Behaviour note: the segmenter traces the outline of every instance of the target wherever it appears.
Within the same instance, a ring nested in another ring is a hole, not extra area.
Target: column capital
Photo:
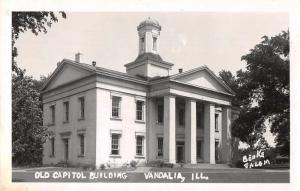
[[[197,100],[195,99],[186,97],[186,98],[183,99],[187,102],[191,101],[189,102],[194,102],[192,101],[197,102]]]
[[[163,97],[176,98],[176,95],[170,94],[167,94],[163,95]]]
[[[211,102],[204,102],[204,105],[207,105],[216,106],[216,104]]]
[[[231,104],[230,106],[226,105],[221,105],[221,108],[224,109],[232,109],[233,106]]]

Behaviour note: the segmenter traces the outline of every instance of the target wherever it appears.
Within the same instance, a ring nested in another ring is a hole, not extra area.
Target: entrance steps
[[[186,168],[201,169],[230,169],[231,167],[227,164],[215,164],[203,163],[199,163],[197,164],[183,164],[183,166],[181,167]],[[175,164],[174,167],[179,167],[182,165],[180,164]]]

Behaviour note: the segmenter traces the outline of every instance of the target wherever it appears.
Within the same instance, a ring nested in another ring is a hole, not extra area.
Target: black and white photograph
[[[212,183],[251,183],[250,186],[259,183],[277,184],[290,189],[293,154],[291,147],[291,114],[290,110],[291,102],[290,85],[291,81],[290,54],[293,50],[291,46],[291,14],[287,11],[163,11],[159,10],[139,11],[77,11],[43,9],[39,10],[11,10],[6,13],[10,19],[10,53],[8,57],[12,61],[4,66],[9,69],[9,86],[10,119],[4,128],[10,129],[1,146],[10,145],[8,150],[2,149],[1,157],[7,154],[10,164],[5,173],[10,173],[10,184],[22,185],[26,183],[58,185],[55,183],[78,183],[85,185],[92,183],[97,189],[110,183],[130,183],[140,183],[144,186],[160,183],[171,183],[176,189],[176,185],[195,185],[200,190],[202,185],[216,185]],[[4,190],[10,188],[3,186]]]

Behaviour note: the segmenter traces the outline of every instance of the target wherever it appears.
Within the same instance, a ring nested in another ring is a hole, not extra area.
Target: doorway
[[[176,143],[176,161],[177,163],[184,162],[185,158],[184,160],[184,143],[183,141],[179,141],[177,142]]]
[[[63,140],[64,148],[64,159],[67,163],[68,160],[69,154],[69,139],[61,139]]]

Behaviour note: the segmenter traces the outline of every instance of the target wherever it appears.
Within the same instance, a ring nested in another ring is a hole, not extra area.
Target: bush
[[[136,167],[137,163],[135,160],[132,160],[130,163],[131,168],[132,167]]]
[[[244,168],[244,164],[243,161],[239,160],[235,162],[234,165],[236,168]]]
[[[81,168],[84,170],[96,170],[96,166],[93,164],[80,164]]]
[[[172,163],[164,163],[163,166],[169,168],[173,168],[174,166],[174,164]]]
[[[101,170],[104,170],[105,169],[105,165],[103,164],[101,164],[100,167]]]
[[[158,167],[162,168],[164,165],[164,161],[159,161],[158,163]]]
[[[184,164],[184,162],[182,161],[180,161],[180,167],[183,168]]]
[[[163,167],[172,168],[174,167],[174,164],[172,163],[167,163],[163,161],[159,161],[158,163],[158,167],[163,168]]]

